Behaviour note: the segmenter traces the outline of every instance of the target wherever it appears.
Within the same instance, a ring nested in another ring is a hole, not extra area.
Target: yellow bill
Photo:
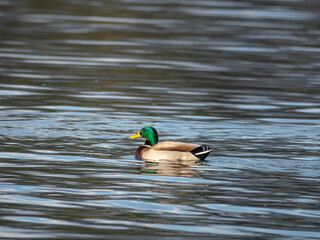
[[[134,135],[130,136],[129,139],[132,139],[142,137],[140,133],[140,131]]]

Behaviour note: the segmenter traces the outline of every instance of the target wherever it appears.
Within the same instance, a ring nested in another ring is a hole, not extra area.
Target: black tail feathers
[[[203,160],[208,156],[211,151],[210,147],[206,145],[202,145],[190,151],[192,154],[201,160]]]

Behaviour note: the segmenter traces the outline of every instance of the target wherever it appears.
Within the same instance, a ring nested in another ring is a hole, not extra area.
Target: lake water
[[[320,239],[320,136],[319,132],[320,120],[320,2],[316,0],[278,0],[268,1],[246,0],[219,1],[159,0],[75,1],[1,0],[0,71],[0,239],[164,239],[168,240],[197,239]],[[172,140],[211,145],[213,151],[204,162],[161,161],[157,162],[134,159],[135,149],[144,141],[126,139],[141,128],[150,125],[158,129],[161,141]]]

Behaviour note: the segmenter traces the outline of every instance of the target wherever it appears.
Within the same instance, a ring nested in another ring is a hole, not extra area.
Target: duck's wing
[[[195,161],[200,159],[194,155],[190,152],[173,151],[173,150],[167,151],[169,150],[155,150],[151,148],[150,149],[144,152],[142,156],[143,159],[152,160],[156,161],[159,160],[191,160]]]
[[[187,143],[170,141],[166,141],[168,142],[161,142],[151,147],[152,150],[167,151],[174,151],[185,152],[189,152],[199,147],[200,147],[200,145]]]

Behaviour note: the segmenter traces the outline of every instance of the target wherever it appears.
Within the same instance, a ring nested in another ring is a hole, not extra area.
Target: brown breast
[[[143,153],[149,149],[150,149],[151,146],[145,145],[141,145],[141,147],[140,145],[136,151],[135,157],[138,158],[142,158]]]

